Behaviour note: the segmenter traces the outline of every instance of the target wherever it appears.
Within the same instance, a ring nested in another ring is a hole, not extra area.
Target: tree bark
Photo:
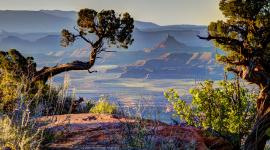
[[[270,109],[269,105],[270,101],[270,89],[267,87],[261,89],[260,94],[257,101],[257,118],[254,126],[250,134],[245,142],[244,149],[247,150],[263,150],[266,144],[267,140],[269,140],[270,139],[268,135],[266,133],[267,129],[270,128]]]
[[[35,83],[37,81],[41,81],[46,82],[49,78],[54,76],[63,72],[74,70],[88,70],[92,68],[93,64],[89,62],[73,61],[75,62],[63,64],[57,65],[53,67],[45,67],[36,73],[32,80],[32,83]]]
[[[76,61],[74,61],[70,63],[68,63],[57,65],[53,67],[44,67],[40,70],[36,72],[31,82],[34,83],[38,81],[43,81],[45,84],[49,78],[59,74],[65,72],[73,70],[88,70],[89,73],[93,73],[89,70],[94,66],[97,56],[97,54],[105,50],[102,48],[103,44],[103,38],[99,38],[94,44],[91,44],[92,47],[88,62]]]

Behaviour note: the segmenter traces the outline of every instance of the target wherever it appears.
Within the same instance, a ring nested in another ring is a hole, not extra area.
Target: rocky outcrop
[[[229,150],[231,147],[228,142],[220,138],[206,136],[201,129],[190,127],[173,126],[156,121],[134,119],[110,115],[79,114],[73,114],[69,115],[62,115],[38,118],[38,123],[42,124],[42,128],[45,129],[45,137],[48,141],[43,149],[65,150],[63,149],[76,150],[84,149],[82,150],[101,149],[124,149],[128,147],[131,148],[136,146],[140,149],[167,149],[165,148],[181,149],[194,148],[198,150],[215,149]]]

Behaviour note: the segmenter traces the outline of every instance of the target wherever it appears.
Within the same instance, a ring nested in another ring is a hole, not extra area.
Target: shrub
[[[41,90],[43,90],[46,88],[46,84],[42,82],[38,81],[34,83],[31,83],[30,77],[35,73],[33,69],[36,67],[36,63],[34,61],[33,57],[29,57],[25,58],[17,51],[14,49],[12,49],[7,52],[0,51],[0,56],[0,107],[0,111],[7,112],[11,112],[15,109],[16,105],[19,105],[21,99],[23,98],[24,100],[29,102],[35,99],[35,97],[41,93],[45,93]]]
[[[88,113],[90,109],[91,110],[95,105],[95,101],[90,99],[89,99],[85,101],[84,105],[82,105],[82,113]]]
[[[190,94],[193,96],[191,104],[187,104],[184,100],[182,100],[176,90],[170,89],[164,93],[165,96],[172,105],[175,111],[176,115],[180,117],[181,120],[189,125],[200,127],[207,128],[218,132],[221,136],[225,136],[229,135],[229,140],[234,144],[239,146],[241,145],[241,141],[249,132],[253,124],[255,118],[256,110],[255,105],[256,99],[256,95],[249,92],[248,88],[240,87],[238,82],[233,82],[225,81],[219,82],[218,87],[214,87],[214,81],[206,81],[198,87],[190,90]]]
[[[117,107],[116,105],[109,102],[107,97],[101,97],[95,105],[96,106],[94,106],[90,109],[90,113],[103,114],[115,114],[117,111]]]
[[[35,130],[35,128],[32,123],[31,125],[28,121],[29,124],[19,124],[12,122],[12,121],[9,117],[5,116],[4,116],[0,118],[0,148],[3,149],[7,148],[11,149],[28,150],[32,150],[39,149],[41,141],[42,141],[42,131],[40,130]]]
[[[23,103],[29,106],[30,109],[35,107],[34,105],[38,104],[39,103],[41,99],[46,100],[54,91],[50,90],[52,89],[49,85],[40,83],[40,82],[35,83],[35,84],[31,90],[27,90],[26,86],[27,87],[31,85],[30,84],[28,80],[23,76],[19,76],[16,72],[10,71],[5,70],[0,68],[0,112],[4,113],[9,114],[19,107],[23,107],[20,105]],[[22,106],[25,107],[27,106]]]

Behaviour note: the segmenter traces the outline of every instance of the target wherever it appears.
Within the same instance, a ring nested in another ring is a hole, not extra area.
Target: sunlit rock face
[[[137,137],[139,134],[145,136],[140,138],[148,139],[145,144],[153,145],[149,149],[159,149],[173,146],[176,149],[184,149],[188,146],[194,146],[195,149],[202,150],[211,148],[214,149],[222,147],[224,149],[232,149],[231,145],[226,141],[224,139],[210,136],[206,137],[203,130],[197,128],[184,126],[176,126],[154,121],[145,120],[141,121],[125,117],[114,115],[105,115],[101,114],[97,115],[91,114],[73,114],[69,115],[63,115],[48,117],[44,117],[37,119],[39,124],[50,123],[42,126],[48,134],[59,135],[56,139],[46,144],[46,148],[58,150],[63,149],[68,149],[72,150],[79,149],[120,149],[128,146],[128,142],[132,142],[129,137]],[[143,127],[143,133],[141,132]]]

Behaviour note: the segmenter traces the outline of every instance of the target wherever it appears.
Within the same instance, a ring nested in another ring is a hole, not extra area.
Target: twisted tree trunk
[[[250,134],[245,142],[244,149],[247,150],[263,150],[266,144],[267,140],[269,140],[270,138],[266,133],[266,132],[270,126],[270,89],[267,85],[267,87],[261,88],[260,94],[257,101],[257,118],[254,126]]]
[[[97,54],[105,50],[103,48],[102,50],[103,42],[101,37],[100,39],[95,42],[95,43],[91,45],[92,47],[89,58],[89,61],[87,62],[78,61],[74,61],[70,63],[68,63],[57,65],[53,67],[44,67],[40,70],[38,72],[37,70],[35,74],[32,78],[32,81],[30,82],[34,83],[38,81],[43,81],[45,84],[49,78],[59,74],[65,72],[73,70],[88,70],[89,73],[93,73],[89,70],[94,66],[97,56]]]

